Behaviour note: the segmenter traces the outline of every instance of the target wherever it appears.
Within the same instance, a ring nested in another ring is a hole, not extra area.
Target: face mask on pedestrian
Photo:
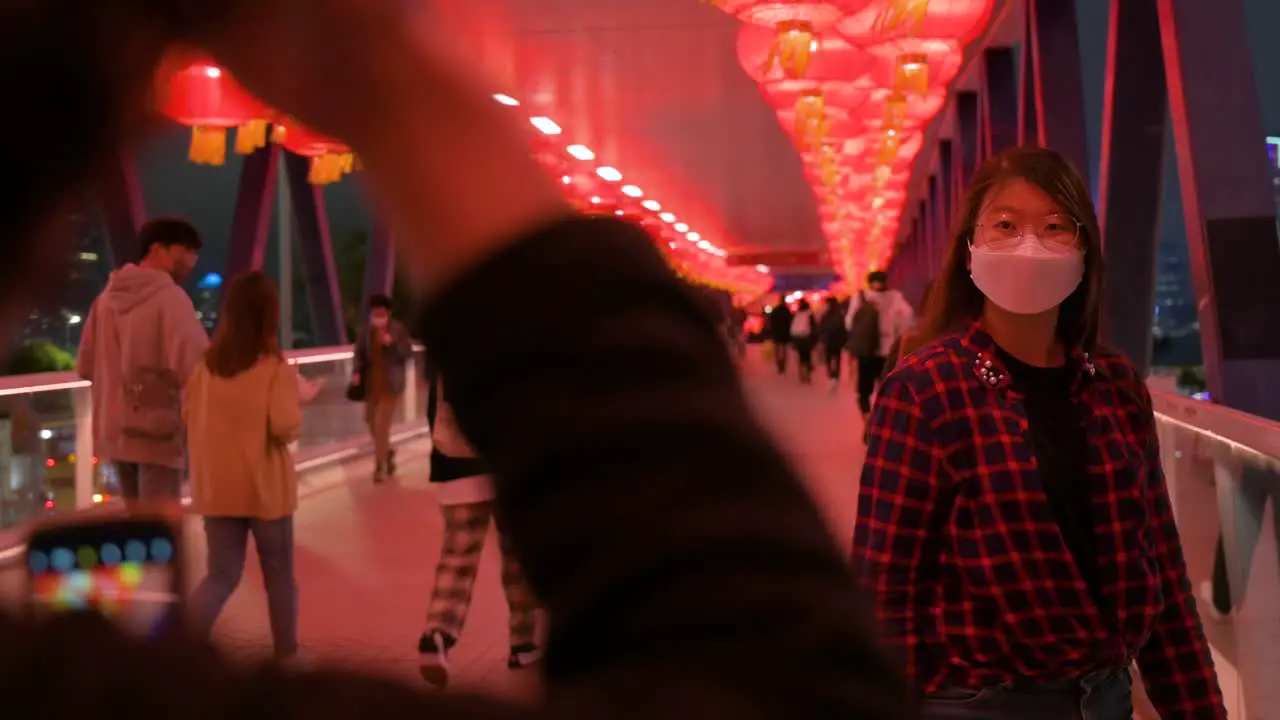
[[[971,244],[971,277],[976,287],[995,305],[1013,314],[1032,315],[1046,311],[1062,303],[1076,288],[1082,280],[1084,268],[1084,253],[1080,248],[1057,246],[1050,248],[1035,235],[1026,234],[1015,245],[994,249],[987,246]]]

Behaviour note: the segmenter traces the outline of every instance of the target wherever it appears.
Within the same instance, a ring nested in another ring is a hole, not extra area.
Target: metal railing
[[[1280,526],[1276,521],[1277,501],[1280,496],[1280,424],[1221,406],[1165,391],[1153,380],[1152,393],[1165,474],[1187,562],[1231,718],[1257,717],[1280,705],[1280,685],[1274,682],[1280,663]]]
[[[1280,524],[1275,519],[1280,492],[1280,424],[1175,393],[1155,379],[1151,386],[1165,472],[1185,554],[1232,717],[1250,718],[1246,708],[1280,707],[1280,684],[1271,681],[1280,669]],[[110,468],[93,458],[90,384],[70,373],[0,377],[0,555],[16,545],[25,524],[46,514],[84,509],[112,500],[116,484]],[[325,381],[319,395],[304,407],[302,436],[294,454],[303,470],[356,455],[366,448],[363,407],[344,398],[354,356],[350,347],[297,351],[287,355],[305,377]],[[402,438],[425,432],[425,392],[421,379],[422,348],[416,346],[396,431]],[[1226,616],[1214,610],[1215,591]]]
[[[87,509],[113,500],[118,488],[113,467],[98,460],[93,451],[93,416],[90,383],[69,372],[0,377],[0,561],[18,544],[26,524],[48,514]],[[346,399],[345,393],[352,371],[353,353],[350,347],[332,347],[285,353],[305,378],[323,383],[317,396],[303,406],[302,432],[293,452],[301,471],[354,456],[367,449],[367,434],[362,405]],[[425,431],[425,392],[421,385],[423,349],[415,345],[414,359],[406,369],[406,388],[393,433],[402,437]]]

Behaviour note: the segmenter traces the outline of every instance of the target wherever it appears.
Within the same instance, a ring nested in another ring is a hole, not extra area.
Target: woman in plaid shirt
[[[882,385],[870,419],[852,554],[876,594],[878,616],[922,694],[925,718],[1130,719],[1131,664],[1136,661],[1150,698],[1164,720],[1225,717],[1222,696],[1192,594],[1161,466],[1148,390],[1130,362],[1097,344],[1102,271],[1098,222],[1085,183],[1063,158],[1051,150],[1020,147],[989,161],[975,176],[954,239],[912,346]]]

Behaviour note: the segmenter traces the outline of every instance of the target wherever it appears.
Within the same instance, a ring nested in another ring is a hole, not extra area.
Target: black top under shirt
[[[1027,438],[1037,462],[1039,479],[1068,549],[1093,597],[1099,597],[1099,581],[1092,501],[1086,470],[1087,440],[1086,428],[1071,399],[1071,386],[1075,370],[1072,366],[1040,367],[1029,365],[999,349],[999,358],[1009,372],[1015,387],[1022,395],[1028,425]]]

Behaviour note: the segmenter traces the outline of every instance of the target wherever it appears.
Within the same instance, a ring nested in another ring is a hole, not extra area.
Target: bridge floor
[[[442,522],[427,474],[428,440],[419,439],[400,446],[400,478],[375,487],[367,457],[309,472],[295,527],[303,661],[343,665],[417,682],[416,650],[441,542]],[[800,386],[793,373],[781,378],[753,354],[744,367],[748,393],[758,413],[802,471],[840,546],[847,547],[851,536],[863,449],[860,417],[848,378],[833,397],[819,370],[812,386]],[[530,697],[538,688],[533,674],[507,671],[506,609],[500,587],[496,546],[491,536],[481,568],[468,625],[451,658],[454,687],[480,687],[512,697]],[[1205,619],[1231,709],[1242,709],[1242,684],[1251,685],[1250,705],[1271,707],[1255,696],[1271,694],[1273,684],[1255,676],[1252,683],[1237,668],[1273,668],[1278,666],[1274,604],[1246,603],[1246,612],[1226,623]],[[1210,576],[1218,524],[1212,475],[1200,481],[1177,483],[1175,497],[1191,578],[1197,587]],[[214,632],[218,642],[237,655],[267,655],[270,644],[261,576],[251,556],[241,586],[228,605]],[[187,522],[193,581],[202,575],[204,546],[198,518]],[[1280,594],[1279,572],[1262,570],[1248,595],[1273,598]],[[20,588],[21,573],[0,572],[0,593],[11,598]],[[1271,533],[1264,531],[1256,565],[1276,556]]]

